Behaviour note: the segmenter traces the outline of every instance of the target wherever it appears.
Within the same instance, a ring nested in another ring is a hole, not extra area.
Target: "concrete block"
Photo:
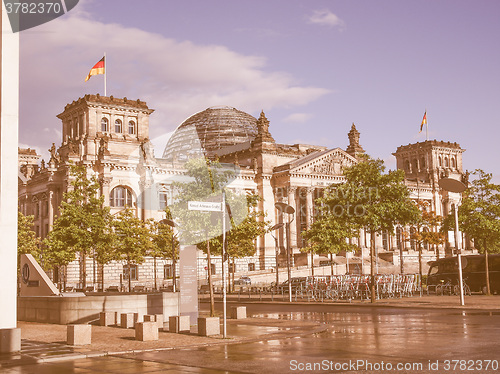
[[[244,306],[240,306],[238,307],[231,307],[231,318],[234,319],[246,319],[246,307]]]
[[[0,353],[10,353],[17,352],[21,350],[21,328],[7,328],[5,329],[0,329]]]
[[[135,326],[135,339],[141,341],[149,341],[158,340],[158,326],[156,322],[138,322]]]
[[[169,332],[178,333],[183,333],[190,332],[190,316],[170,316],[169,319]]]
[[[164,318],[163,314],[155,314],[155,320],[157,323],[158,329],[162,329],[163,327]]]
[[[101,312],[99,313],[100,321],[100,326],[109,326],[116,325],[117,323],[117,313],[115,312]]]
[[[133,328],[134,326],[134,313],[123,313],[122,315],[121,313],[120,327],[125,328]]]
[[[87,345],[91,344],[91,340],[92,326],[90,325],[68,325],[67,328],[67,345]]]
[[[199,317],[198,320],[198,335],[204,336],[219,335],[220,333],[220,321],[219,317]]]

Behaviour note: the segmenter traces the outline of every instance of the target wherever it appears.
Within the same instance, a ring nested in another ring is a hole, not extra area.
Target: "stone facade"
[[[35,216],[35,233],[44,238],[51,229],[64,193],[69,185],[68,163],[72,161],[85,165],[89,175],[97,175],[106,203],[115,214],[126,206],[133,207],[137,216],[143,219],[153,218],[159,220],[165,218],[164,207],[172,201],[171,182],[185,173],[182,161],[190,157],[198,157],[202,154],[239,167],[239,174],[231,186],[258,194],[262,198],[257,209],[268,214],[265,218],[273,225],[283,222],[283,216],[275,207],[275,202],[284,202],[294,207],[296,212],[291,228],[291,245],[295,265],[310,264],[310,259],[299,250],[304,246],[301,233],[313,223],[315,211],[314,202],[328,185],[344,182],[343,169],[358,162],[358,157],[365,152],[360,144],[360,133],[353,124],[348,134],[349,144],[346,149],[299,144],[278,144],[270,132],[270,122],[262,111],[258,119],[231,107],[211,108],[194,115],[181,124],[170,140],[162,157],[155,157],[149,138],[149,115],[154,112],[142,101],[92,95],[87,95],[65,106],[63,112],[57,116],[62,122],[62,142],[60,147],[52,146],[49,161],[36,165],[38,155],[20,149],[19,206],[22,213]],[[442,215],[450,211],[450,204],[460,197],[455,194],[448,194],[439,189],[437,182],[443,176],[463,177],[462,150],[458,144],[433,140],[399,147],[395,153],[398,168],[405,171],[406,181],[413,198],[428,200],[433,210]],[[255,256],[237,260],[236,272],[268,269],[276,265],[275,239],[270,233],[257,240]],[[87,266],[87,285],[100,280],[102,270],[90,258],[74,262],[66,268],[68,283],[77,286],[81,283],[82,266]],[[411,250],[411,246],[396,232],[377,235],[376,242],[379,250],[391,252],[401,246]],[[152,257],[133,270],[133,283],[152,287],[154,283],[154,267]],[[113,262],[104,268],[106,285],[126,285],[127,273],[122,262]],[[157,287],[169,285],[170,260],[156,259]],[[205,279],[207,271],[206,257],[200,252],[198,262],[199,279]],[[284,230],[280,229],[277,233],[279,253],[279,262],[284,260]],[[360,237],[351,239],[363,249],[369,245],[369,233],[361,232]],[[220,258],[215,257],[213,261],[216,274],[220,274],[221,264]]]

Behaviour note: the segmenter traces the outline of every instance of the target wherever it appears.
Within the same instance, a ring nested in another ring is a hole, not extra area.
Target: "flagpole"
[[[104,95],[106,98],[107,94],[107,63],[106,52],[104,52]]]
[[[428,121],[426,117],[426,141],[427,141],[429,140],[428,135]],[[426,114],[426,109],[425,112]]]

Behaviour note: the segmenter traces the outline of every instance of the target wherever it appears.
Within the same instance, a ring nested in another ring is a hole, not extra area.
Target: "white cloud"
[[[21,142],[49,145],[54,141],[59,144],[60,139],[55,139],[50,133],[36,134],[32,130],[37,126],[49,127],[60,130],[60,122],[55,116],[63,111],[65,105],[88,93],[103,93],[103,75],[94,76],[87,82],[83,82],[90,69],[102,56],[105,50],[107,54],[107,95],[145,100],[151,108],[157,109],[151,118],[150,137],[156,137],[172,130],[190,115],[214,105],[229,105],[250,113],[265,109],[305,105],[328,93],[326,88],[298,85],[292,76],[286,73],[267,69],[265,57],[243,55],[220,45],[199,45],[189,41],[179,41],[135,28],[114,24],[107,24],[93,20],[83,11],[72,11],[67,15],[23,34],[21,44]]]
[[[336,15],[326,8],[322,10],[315,10],[312,15],[308,16],[308,21],[311,23],[320,25],[324,26],[335,27],[339,27],[341,30],[345,28],[345,22]]]
[[[304,123],[309,120],[312,116],[311,114],[307,113],[293,113],[283,119],[283,122],[290,123]]]

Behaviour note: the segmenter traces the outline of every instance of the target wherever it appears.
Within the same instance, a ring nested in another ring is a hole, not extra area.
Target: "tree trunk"
[[[333,253],[330,253],[330,258],[331,272],[332,277],[334,274],[334,270],[333,257]]]
[[[314,279],[314,255],[312,251],[311,254],[311,275]]]
[[[486,293],[487,295],[491,295],[490,283],[489,270],[489,259],[488,252],[486,246],[486,240],[483,240],[485,257],[485,265],[486,285]]]
[[[131,284],[131,264],[129,260],[128,263],[128,289],[129,287],[128,291],[130,292],[132,291]]]
[[[404,274],[404,263],[403,254],[403,250],[404,240],[397,244],[399,244],[400,262],[400,270],[401,274]]]
[[[104,264],[102,264],[101,267],[101,289],[103,293],[105,289],[104,288],[104,283],[105,285],[104,278]]]
[[[213,287],[212,282],[211,260],[210,248],[210,244],[207,238],[207,252],[208,272],[208,283],[209,287],[210,303],[210,316],[213,317],[215,316],[214,299]]]
[[[373,230],[372,229],[370,236],[370,275],[371,279],[370,283],[371,293],[371,303],[375,303],[376,299],[375,284],[375,277],[374,270],[375,262],[374,264],[375,244],[375,234]]]
[[[81,254],[80,264],[82,264],[82,272],[81,270],[82,278],[82,290],[85,291],[86,285],[86,278],[87,274],[86,269],[86,256],[84,252]]]
[[[156,256],[153,257],[154,263],[154,289],[156,292],[157,288],[157,267]]]

